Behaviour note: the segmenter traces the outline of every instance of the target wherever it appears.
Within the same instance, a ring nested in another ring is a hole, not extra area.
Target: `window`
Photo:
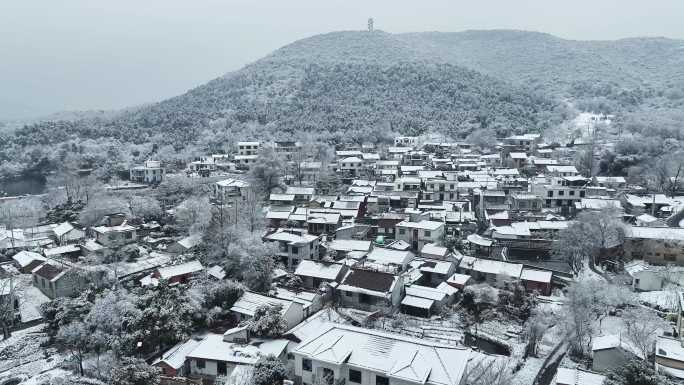
[[[559,192],[559,196],[564,196],[565,191],[564,190],[560,190]]]
[[[294,246],[292,246],[291,250],[292,254],[298,254],[298,247]]]
[[[201,369],[204,369],[205,367],[205,360],[199,359],[196,362],[196,366]]]
[[[549,200],[547,199],[545,204],[548,206],[552,205],[551,204],[551,200]]]
[[[431,232],[428,230],[424,230],[424,235],[425,237],[429,237],[431,236]]]
[[[294,360],[294,354],[292,353],[288,353],[287,355],[287,359],[290,360]]]
[[[575,194],[575,192],[576,191],[573,190],[569,191],[569,195],[572,196],[576,195]]]
[[[131,232],[126,232],[125,234],[125,238],[128,239],[132,239],[133,237],[133,233]]]
[[[356,370],[352,369],[349,369],[349,381],[352,382],[357,383],[361,383],[362,381],[362,375],[361,371]]]
[[[349,291],[345,291],[344,294],[345,292],[345,296],[350,297],[354,296],[353,295],[353,292]]]
[[[580,197],[585,197],[585,191],[580,191]]]
[[[376,375],[375,378],[376,379],[375,384],[378,385],[389,385],[389,380],[387,377]]]
[[[302,370],[304,371],[311,372],[312,370],[312,361],[309,359],[303,359],[302,362]]]
[[[549,197],[553,197],[553,191],[548,191],[547,196]]]
[[[399,233],[400,235],[404,235],[405,233],[405,229],[403,228],[399,228]]]

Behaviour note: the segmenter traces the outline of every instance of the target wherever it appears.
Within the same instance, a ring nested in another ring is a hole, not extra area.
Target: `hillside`
[[[287,137],[312,132],[318,139],[336,143],[355,140],[364,135],[383,136],[389,131],[416,134],[431,130],[461,138],[478,128],[493,128],[503,135],[513,132],[535,131],[554,126],[570,114],[560,98],[583,103],[600,103],[633,108],[645,102],[675,108],[683,101],[678,87],[684,87],[681,70],[684,54],[681,41],[662,39],[630,39],[611,42],[584,42],[564,40],[545,34],[514,31],[471,31],[456,33],[393,34],[377,32],[337,32],[314,36],[288,45],[238,71],[227,74],[174,98],[114,115],[75,120],[42,122],[25,127],[0,139],[0,160],[16,162],[11,169],[30,168],[37,163],[55,163],[60,156],[43,146],[106,138],[123,143],[153,143],[160,146],[171,145],[176,151],[199,142],[202,148],[219,148],[237,137],[248,138]]]

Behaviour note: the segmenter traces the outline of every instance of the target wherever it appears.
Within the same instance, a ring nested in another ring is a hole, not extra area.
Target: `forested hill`
[[[291,137],[299,133],[313,133],[317,138],[333,142],[352,141],[361,136],[380,136],[390,131],[414,134],[432,130],[460,137],[477,128],[493,128],[500,134],[543,129],[556,124],[569,115],[565,104],[558,101],[560,97],[571,98],[575,89],[577,97],[597,96],[612,102],[619,98],[644,100],[639,94],[672,85],[675,91],[681,75],[682,42],[662,39],[637,39],[612,42],[578,42],[563,40],[545,34],[511,31],[476,31],[457,33],[392,34],[377,32],[338,32],[314,36],[288,45],[238,71],[227,74],[176,97],[109,117],[47,122],[29,125],[0,139],[0,163],[13,171],[57,162],[67,148],[89,139],[97,139],[99,143],[143,143],[174,147],[179,152],[184,147],[199,146],[198,151],[213,150],[239,138]]]

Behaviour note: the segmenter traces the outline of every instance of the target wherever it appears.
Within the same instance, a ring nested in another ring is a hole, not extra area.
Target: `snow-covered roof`
[[[72,244],[68,245],[60,246],[52,248],[43,249],[43,252],[46,257],[51,257],[69,253],[81,252],[80,246]]]
[[[315,189],[312,187],[306,187],[290,186],[286,188],[285,194],[302,195],[312,195],[315,193]]]
[[[294,336],[300,342],[312,337],[318,333],[323,329],[331,322],[343,323],[345,319],[333,309],[329,307],[326,307],[306,319],[285,333],[286,336]]]
[[[408,294],[402,299],[401,304],[407,306],[424,309],[429,309],[433,307],[435,300],[409,295]]]
[[[250,184],[245,181],[240,180],[232,178],[228,178],[230,179],[227,179],[216,182],[216,184],[220,186],[225,188],[226,187],[245,188],[249,186],[249,185]]]
[[[181,368],[185,363],[187,354],[194,350],[200,343],[202,341],[192,338],[184,342],[179,343],[164,353],[163,353],[161,357],[154,361],[153,365],[155,365],[162,362],[171,367],[175,369]]]
[[[181,275],[194,273],[202,270],[203,268],[201,262],[197,260],[192,261],[176,265],[163,267],[158,269],[159,275],[161,279],[167,279]]]
[[[15,255],[11,258],[22,268],[28,266],[32,262],[37,260],[40,261],[45,261],[46,258],[39,254],[34,252],[26,251],[21,251]]]
[[[319,237],[312,235],[308,234],[304,234],[300,235],[285,231],[280,230],[274,233],[270,234],[265,237],[266,239],[274,241],[280,241],[287,242],[291,244],[298,244],[309,243],[315,241]]]
[[[447,248],[442,246],[438,246],[432,243],[426,243],[421,250],[421,253],[424,254],[435,255],[443,257],[447,255],[448,254],[448,250]]]
[[[481,246],[485,247],[489,247],[492,246],[493,242],[492,240],[484,238],[477,234],[469,234],[467,238],[468,242]]]
[[[460,261],[459,267],[488,274],[503,275],[516,278],[519,278],[522,272],[523,266],[522,264],[512,263],[494,260],[483,259],[471,257],[465,257]]]
[[[274,201],[283,201],[290,202],[294,200],[296,195],[292,194],[271,193],[269,197],[269,200]]]
[[[578,369],[562,368],[558,368],[556,376],[556,385],[602,385],[604,382],[606,377],[602,375],[595,373]]]
[[[336,239],[329,243],[329,249],[341,251],[366,251],[370,250],[371,246],[371,241],[355,240],[350,240]]]
[[[179,245],[186,249],[190,249],[196,246],[201,242],[202,238],[201,234],[192,234],[178,241]]]
[[[447,282],[455,284],[461,286],[465,285],[471,278],[471,276],[466,274],[462,274],[456,273],[452,275],[452,276],[448,278]]]
[[[461,383],[471,353],[470,349],[439,344],[434,342],[368,329],[330,323],[327,327],[321,329],[318,334],[298,345],[294,353],[323,362],[338,365],[344,364],[353,368],[361,368],[385,375],[401,382],[437,385],[456,385]]]
[[[573,173],[577,174],[578,172],[577,168],[575,166],[571,165],[546,165],[546,170],[551,173],[557,172],[562,173]]]
[[[582,198],[579,202],[575,202],[575,206],[579,209],[600,210],[606,208],[614,208],[618,209],[621,208],[621,204],[619,200],[615,199],[591,198]]]
[[[443,222],[432,221],[426,220],[422,220],[418,222],[404,221],[397,224],[397,227],[403,227],[421,229],[435,231],[444,226]]]
[[[217,334],[211,333],[202,339],[197,346],[188,353],[186,357],[217,361],[222,361],[231,363],[252,365],[256,363],[260,357],[272,354],[278,357],[286,348],[288,341],[283,339],[260,341],[253,344],[242,344],[223,341],[223,334]]]
[[[684,241],[684,228],[662,227],[636,227],[628,227],[626,231],[626,236],[629,238],[656,239],[671,240]]]
[[[508,155],[513,159],[527,159],[527,154],[523,152],[512,152]]]
[[[552,272],[532,269],[523,268],[520,278],[522,280],[531,281],[535,282],[550,283],[552,278]]]
[[[405,286],[406,295],[434,300],[435,301],[441,301],[447,296],[444,292],[431,287],[416,285]]]
[[[422,272],[435,273],[444,275],[449,273],[453,267],[453,263],[450,261],[445,261],[429,260],[419,259],[411,262],[411,266],[412,266],[418,269]]]
[[[263,305],[270,306],[282,305],[282,313],[284,314],[293,302],[267,296],[247,291],[231,306],[231,311],[249,316],[253,316],[257,308]]]
[[[338,161],[341,163],[362,163],[363,161],[359,157],[353,156],[351,157],[347,157],[340,160]]]
[[[326,263],[310,260],[302,260],[298,265],[294,273],[296,275],[318,278],[326,280],[335,280],[339,276],[340,272],[344,269],[344,265],[333,263]]]
[[[60,237],[65,234],[74,229],[73,225],[70,224],[72,223],[67,222],[63,222],[53,229],[53,231],[57,237]]]
[[[208,269],[207,270],[207,274],[220,280],[224,279],[226,277],[226,273],[224,269],[219,265],[215,265]]]
[[[399,265],[403,266],[409,263],[413,258],[413,254],[409,251],[395,250],[383,248],[375,247],[367,256],[367,260],[382,264],[390,264]]]
[[[606,335],[593,338],[592,351],[596,351],[615,348],[621,348],[626,351],[632,353],[637,356],[642,357],[643,355],[639,350],[631,344],[624,338],[622,338],[618,335]]]
[[[134,231],[135,227],[129,225],[124,223],[124,224],[117,226],[100,226],[92,227],[91,229],[96,232],[103,234],[113,232],[125,232]]]

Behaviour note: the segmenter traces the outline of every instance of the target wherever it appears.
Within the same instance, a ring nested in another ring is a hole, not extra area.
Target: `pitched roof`
[[[337,278],[344,267],[342,264],[326,263],[309,260],[302,260],[298,265],[294,273],[295,275],[299,275],[309,277],[319,278],[327,280],[334,280]]]
[[[396,279],[398,279],[393,275],[388,273],[359,269],[352,269],[343,280],[343,285],[379,292],[387,292],[391,290]]]
[[[38,267],[31,272],[50,281],[56,280],[64,274],[64,270],[60,268],[49,263],[43,263]]]
[[[344,363],[352,367],[362,368],[377,372],[397,380],[415,383],[437,385],[456,385],[461,383],[471,353],[470,349],[444,345],[420,339],[406,337],[401,335],[381,332],[374,330],[336,324],[330,324],[317,334],[298,345],[294,352],[316,360],[338,365]]]

